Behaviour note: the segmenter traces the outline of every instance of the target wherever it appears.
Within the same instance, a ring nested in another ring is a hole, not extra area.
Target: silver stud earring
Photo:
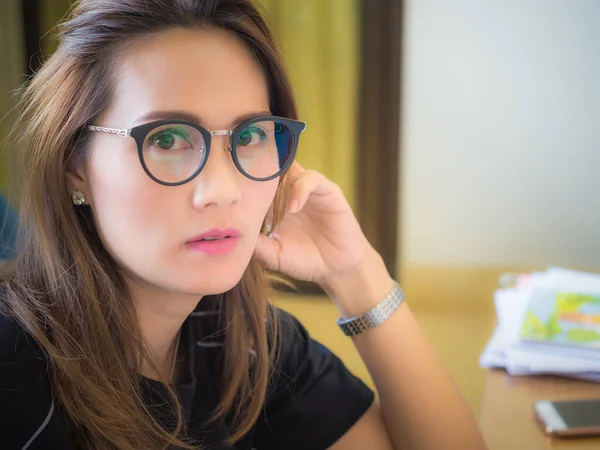
[[[72,201],[74,205],[79,206],[83,205],[86,203],[86,199],[85,194],[81,191],[76,189],[73,193],[72,197]]]

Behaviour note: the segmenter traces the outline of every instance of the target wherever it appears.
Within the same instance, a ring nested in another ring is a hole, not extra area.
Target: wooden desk
[[[487,372],[480,417],[480,425],[488,446],[490,450],[600,450],[600,438],[553,439],[545,435],[535,419],[532,405],[539,400],[561,400],[580,399],[593,397],[600,398],[600,385],[596,384],[552,377],[511,377],[503,371],[495,370]]]

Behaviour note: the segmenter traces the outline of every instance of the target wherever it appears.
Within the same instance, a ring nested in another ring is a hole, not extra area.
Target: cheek
[[[272,204],[278,187],[278,180],[277,179],[264,182],[257,182],[249,180],[248,186],[244,188],[245,210],[247,217],[252,217],[252,223],[260,229],[264,219]]]
[[[131,139],[124,140],[120,138],[110,136],[106,137],[102,136],[95,142],[88,161],[88,174],[92,184],[92,188],[94,196],[99,196],[104,195],[106,191],[114,192],[133,187],[142,182],[144,174],[134,141]]]
[[[106,247],[117,259],[123,260],[114,253],[131,252],[133,247],[140,247],[139,240],[148,238],[147,233],[156,232],[156,226],[164,222],[165,214],[169,204],[164,198],[166,194],[159,184],[152,181],[144,172],[135,149],[100,147],[92,153],[89,164],[89,177],[91,182],[92,206],[98,231]],[[162,216],[164,220],[157,220]]]

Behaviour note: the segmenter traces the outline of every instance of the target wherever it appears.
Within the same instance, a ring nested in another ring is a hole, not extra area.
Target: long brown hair
[[[243,39],[261,65],[269,85],[270,105],[273,114],[295,118],[296,111],[288,79],[270,32],[251,0],[81,0],[75,6],[69,19],[59,26],[59,47],[23,89],[19,117],[13,133],[15,140],[13,149],[22,178],[18,180],[21,236],[17,259],[0,269],[0,283],[5,285],[7,294],[0,310],[18,320],[37,340],[47,357],[53,395],[66,415],[74,438],[82,448],[155,449],[168,447],[195,448],[182,437],[183,422],[181,409],[174,392],[170,390],[178,418],[176,430],[163,429],[144,405],[139,386],[139,376],[131,362],[148,357],[128,290],[120,269],[100,242],[89,207],[75,208],[71,202],[65,177],[65,170],[82,164],[88,153],[89,135],[84,130],[108,105],[114,89],[114,63],[127,44],[174,27],[222,28]],[[275,320],[264,321],[270,314],[264,268],[253,258],[237,287],[218,296],[226,331],[221,380],[225,380],[215,418],[227,417],[231,427],[231,441],[238,440],[249,431],[262,409],[274,357]],[[274,202],[275,223],[282,216],[283,194],[280,186]],[[250,344],[255,352],[247,352]]]

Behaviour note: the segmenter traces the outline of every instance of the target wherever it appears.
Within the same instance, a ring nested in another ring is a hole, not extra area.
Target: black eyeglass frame
[[[200,125],[190,121],[175,119],[166,119],[155,121],[128,129],[119,129],[90,125],[85,128],[90,131],[111,134],[126,138],[131,137],[135,140],[138,150],[139,160],[145,172],[153,181],[166,186],[178,186],[188,183],[198,176],[204,167],[210,155],[211,143],[212,136],[224,135],[230,137],[229,144],[227,150],[231,153],[232,159],[238,171],[248,178],[255,181],[269,181],[282,175],[291,165],[295,157],[299,141],[300,134],[306,129],[306,123],[301,121],[278,116],[257,116],[244,121],[239,124],[231,130],[217,130],[209,131]],[[164,125],[171,125],[176,124],[192,127],[201,133],[204,139],[206,147],[206,154],[201,163],[194,173],[184,180],[179,182],[165,182],[155,177],[150,171],[145,162],[143,155],[143,148],[145,140],[152,130]],[[265,121],[272,121],[281,123],[291,130],[293,141],[289,159],[281,169],[274,175],[264,178],[253,177],[244,170],[238,159],[236,143],[242,131],[253,124]]]

